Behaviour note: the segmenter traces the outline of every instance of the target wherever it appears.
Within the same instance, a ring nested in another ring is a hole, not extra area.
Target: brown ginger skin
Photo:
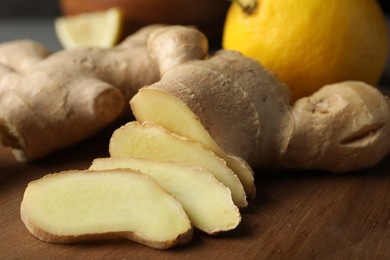
[[[343,172],[370,167],[376,164],[390,152],[390,106],[389,99],[382,94],[379,90],[362,82],[349,81],[325,86],[311,96],[298,100],[292,109],[294,118],[295,130],[292,135],[285,153],[283,162],[286,167],[309,169],[316,168],[330,170],[334,172]]]
[[[259,63],[236,52],[222,50],[205,60],[194,59],[175,66],[169,66],[176,63],[159,57],[166,57],[170,55],[161,51],[156,51],[149,46],[152,56],[156,58],[162,73],[161,80],[147,87],[165,91],[177,97],[191,109],[218,144],[228,153],[242,158],[255,167],[272,167],[310,169],[321,169],[334,172],[344,172],[373,166],[390,152],[390,101],[376,89],[361,82],[344,82],[327,86],[311,96],[297,101],[293,107],[290,103],[290,94],[288,88],[272,73],[263,68]]]
[[[57,149],[74,144],[96,132],[104,126],[112,122],[127,108],[126,103],[136,92],[138,88],[151,83],[159,79],[159,71],[154,62],[150,59],[146,50],[146,41],[150,32],[160,26],[151,26],[141,30],[128,38],[118,46],[112,49],[91,48],[67,50],[52,54],[39,44],[28,40],[5,43],[0,46],[0,139],[3,144],[11,147],[16,159],[20,161],[29,161],[40,158]]]

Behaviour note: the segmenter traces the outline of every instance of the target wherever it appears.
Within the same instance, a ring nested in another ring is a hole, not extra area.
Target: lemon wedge
[[[123,18],[123,14],[120,8],[112,8],[102,11],[91,12],[68,16],[64,16],[60,17],[55,20],[55,31],[58,39],[62,46],[66,49],[81,47],[113,47],[118,41],[122,32]]]

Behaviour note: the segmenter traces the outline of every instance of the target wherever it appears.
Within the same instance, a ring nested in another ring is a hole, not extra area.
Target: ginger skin
[[[143,91],[152,90],[164,91],[176,97],[189,108],[215,141],[226,153],[243,158],[253,167],[270,167],[302,169],[320,169],[333,172],[344,172],[371,167],[385,157],[390,152],[390,101],[375,88],[361,82],[344,82],[326,86],[311,96],[298,100],[292,107],[288,88],[272,73],[263,68],[259,63],[236,52],[220,50],[207,59],[187,61],[177,65],[172,61],[160,57],[175,57],[150,47],[151,56],[155,57],[162,74],[161,80],[141,90]],[[139,93],[130,101],[137,120],[154,122],[148,116],[141,118],[136,116],[144,111],[134,101]],[[171,120],[175,117],[174,111],[162,112],[162,114],[171,114]],[[165,128],[164,118],[157,122]],[[154,43],[149,41],[149,46]],[[159,32],[161,38],[163,33]]]
[[[376,164],[390,152],[390,142],[389,138],[390,130],[390,104],[388,98],[375,88],[364,83],[350,81],[325,86],[311,96],[297,101],[292,108],[292,114],[294,118],[295,130],[291,136],[283,160],[285,167],[290,168],[296,168],[311,169],[315,168],[329,170],[335,172],[343,172],[370,167]],[[315,145],[308,145],[306,140],[316,140]]]

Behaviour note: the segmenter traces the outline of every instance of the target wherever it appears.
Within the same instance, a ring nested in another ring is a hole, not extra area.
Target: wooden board
[[[242,212],[243,221],[236,230],[216,236],[209,236],[196,231],[193,241],[186,246],[166,251],[153,249],[127,240],[117,240],[65,245],[42,242],[31,235],[20,220],[19,208],[27,183],[47,174],[69,169],[83,169],[88,167],[94,158],[107,156],[108,141],[113,129],[107,129],[100,134],[75,146],[53,154],[42,160],[29,164],[20,164],[15,162],[9,151],[2,146],[0,152],[0,259],[163,259],[324,259],[389,259],[390,255],[390,157],[385,159],[377,166],[371,169],[346,175],[335,175],[316,171],[298,172],[273,172],[262,170],[256,170],[256,178],[258,193],[257,198],[250,202],[250,206]]]

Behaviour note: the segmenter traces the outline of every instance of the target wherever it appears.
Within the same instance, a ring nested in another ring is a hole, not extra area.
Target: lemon
[[[223,34],[223,48],[238,51],[257,60],[274,73],[290,87],[294,100],[303,96],[310,95],[324,85],[347,80],[360,80],[372,85],[376,85],[384,71],[388,55],[389,41],[386,20],[376,0],[274,0],[240,1],[236,0],[230,7],[226,17]],[[246,6],[246,2],[256,2],[254,6]]]
[[[69,16],[58,17],[55,21],[55,28],[56,34],[62,46],[66,49],[81,47],[90,47],[94,46],[99,47],[111,47],[115,45],[119,39],[122,30],[123,16],[122,11],[117,8],[112,8],[102,11],[90,12]]]

